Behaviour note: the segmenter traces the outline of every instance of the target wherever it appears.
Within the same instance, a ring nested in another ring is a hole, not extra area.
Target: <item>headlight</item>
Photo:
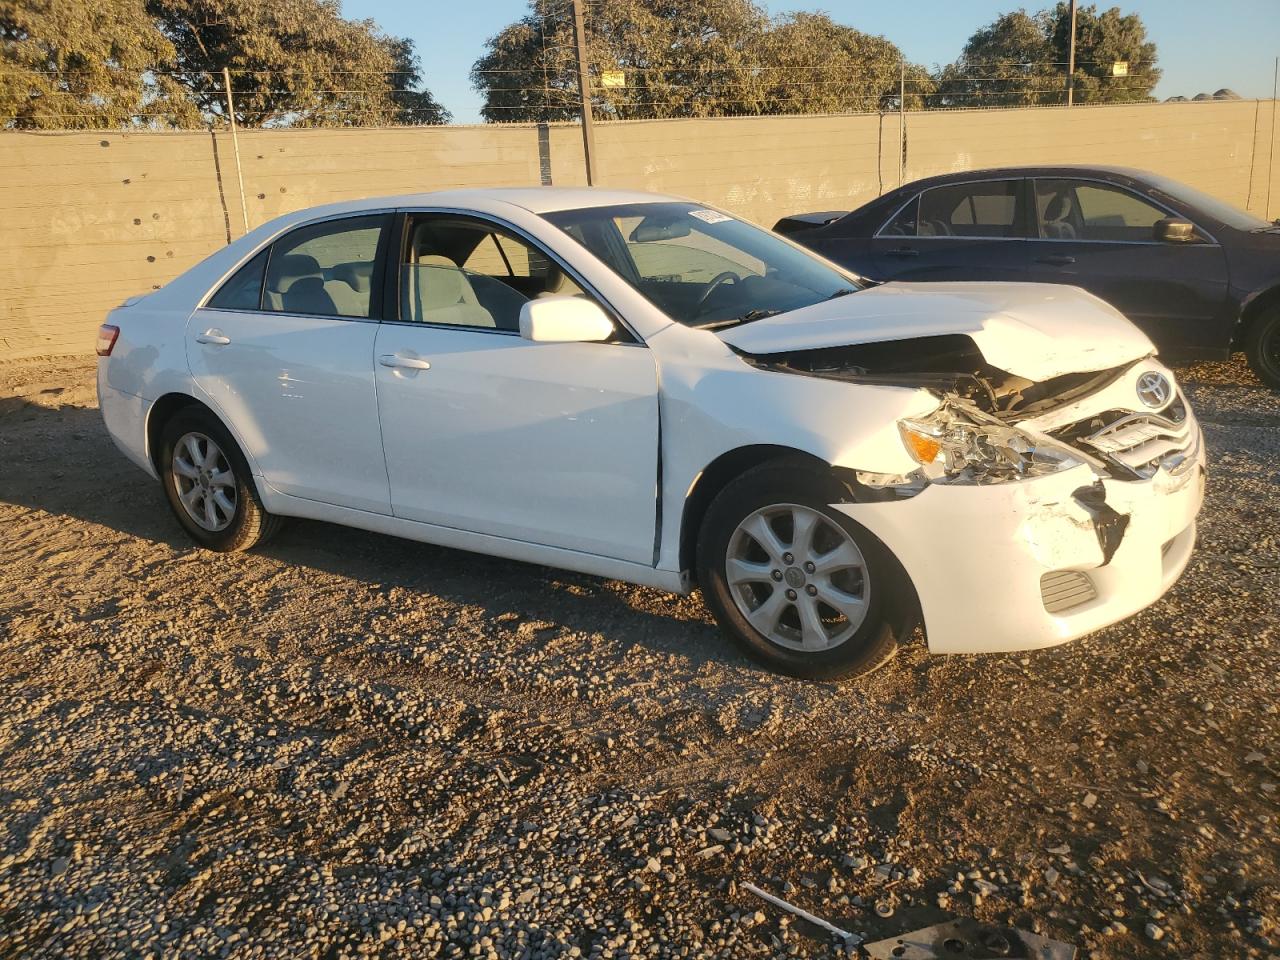
[[[1047,475],[1084,463],[1062,446],[1039,440],[1024,432],[987,416],[970,406],[948,402],[926,417],[900,420],[898,425],[905,446],[911,457],[921,464],[926,475],[935,482],[982,484],[1003,482]]]

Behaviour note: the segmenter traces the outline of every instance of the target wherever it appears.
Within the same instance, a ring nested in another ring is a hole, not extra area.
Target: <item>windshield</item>
[[[721,328],[793,310],[862,288],[856,280],[768,232],[714,210],[684,202],[654,202],[557,211],[543,215],[593,253],[657,307],[678,322],[694,327]]]
[[[1187,205],[1195,207],[1214,219],[1235,229],[1244,231],[1264,229],[1275,225],[1252,214],[1239,209],[1217,198],[1173,180],[1158,176],[1148,176],[1146,181],[1158,191],[1167,197]]]

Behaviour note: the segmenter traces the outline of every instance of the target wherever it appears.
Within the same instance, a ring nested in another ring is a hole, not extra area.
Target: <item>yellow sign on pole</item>
[[[601,72],[601,87],[612,88],[624,87],[626,83],[625,76],[625,72],[620,70],[606,70]]]
[[[1121,77],[1128,76],[1129,72],[1129,63],[1126,61],[1115,61],[1112,65],[1112,76],[1117,77]]]

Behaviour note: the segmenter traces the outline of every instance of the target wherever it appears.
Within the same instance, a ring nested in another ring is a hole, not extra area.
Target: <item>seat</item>
[[[368,318],[369,314],[373,268],[373,262],[348,262],[336,264],[329,272],[330,278],[324,282],[324,288],[334,301],[341,316]]]
[[[268,310],[283,311],[315,312],[303,309],[295,303],[314,298],[314,286],[311,293],[302,293],[291,303],[284,298],[302,280],[314,279],[319,285],[324,293],[324,276],[320,272],[320,265],[315,258],[304,253],[284,253],[286,255],[272,258],[270,268],[266,273],[266,306]]]
[[[545,269],[543,289],[537,294],[538,298],[557,296],[583,296],[583,291],[559,266],[553,263],[548,263]]]
[[[333,298],[326,289],[325,281],[320,277],[301,277],[292,283],[282,295],[283,312],[336,317],[339,312]]]
[[[408,319],[423,323],[492,328],[496,326],[493,315],[480,304],[470,281],[463,270],[447,257],[440,255],[425,255],[403,273],[402,297],[410,307],[411,315]]]
[[[1046,239],[1065,240],[1077,240],[1077,232],[1071,220],[1073,211],[1073,201],[1071,191],[1063,190],[1056,194],[1046,207],[1043,219],[1042,234]]]

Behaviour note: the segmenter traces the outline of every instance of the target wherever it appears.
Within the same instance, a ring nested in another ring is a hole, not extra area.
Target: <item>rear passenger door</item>
[[[880,229],[872,243],[872,255],[878,279],[920,281],[992,280],[1007,281],[1025,280],[1027,221],[1024,179],[1010,178],[944,185],[927,189],[907,203]]]
[[[240,268],[188,319],[185,348],[192,375],[272,487],[285,494],[382,514],[390,514],[390,499],[379,426],[372,360],[383,291],[381,253],[389,233],[390,213],[327,220],[295,228]]]

